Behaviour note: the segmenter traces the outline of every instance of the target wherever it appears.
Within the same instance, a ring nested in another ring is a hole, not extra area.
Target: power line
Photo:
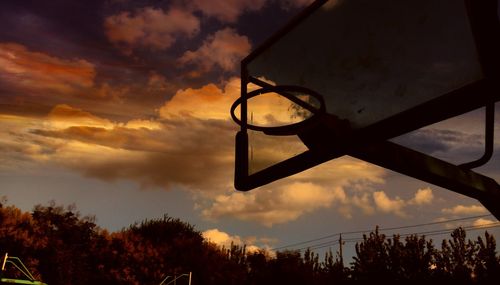
[[[447,223],[468,220],[482,218],[492,216],[491,214],[486,214],[484,215],[473,216],[467,217],[447,220],[435,222],[431,222],[411,225],[402,226],[385,228],[378,228],[379,232],[411,228],[419,227],[428,226]],[[360,234],[370,232],[374,230],[372,229],[368,230],[364,230],[336,233],[304,241],[286,245],[270,249],[273,251],[290,248],[318,241],[335,237],[339,236],[341,234],[345,235],[354,234]]]
[[[454,231],[454,229],[449,229],[447,230],[439,230],[422,232],[410,233],[399,236],[401,237],[405,237],[413,235],[434,236],[439,235],[448,234]],[[313,250],[327,247],[332,246],[339,244],[339,241],[328,241],[330,242],[325,242],[298,249],[297,250],[301,251],[305,249]],[[499,221],[494,223],[477,226],[464,227],[464,230],[468,230],[471,231],[483,229],[494,228],[500,227]],[[347,243],[351,243],[364,241],[364,238],[353,238],[344,240],[343,241]]]
[[[399,235],[401,237],[406,237],[414,235],[433,236],[447,234],[451,233],[456,229],[448,229],[444,230],[438,230],[419,232],[408,233]],[[462,227],[465,230],[471,231],[491,228],[496,228],[500,227],[500,222],[495,222],[491,223],[482,225]],[[336,245],[340,242],[335,240],[334,241],[330,241],[312,245],[307,247],[300,248],[299,251],[309,248],[311,250],[323,248]],[[364,240],[364,238],[352,238],[343,240],[343,242],[349,243],[360,242]]]
[[[453,232],[456,229],[447,229],[445,230],[437,230],[421,232],[413,233],[409,233],[401,234],[400,237],[405,237],[413,235],[421,235],[430,236],[434,235],[445,234]],[[481,225],[476,225],[461,227],[465,230],[476,230],[494,227],[500,227],[500,222],[492,222],[494,223],[490,223]]]
[[[401,237],[404,237],[413,235],[434,236],[448,234],[452,233],[455,229],[449,229],[447,230],[441,230],[429,231],[420,233],[416,233],[401,235]],[[467,231],[472,231],[484,229],[495,228],[499,228],[500,226],[500,222],[496,222],[489,224],[476,226],[464,227],[463,229]],[[338,241],[332,241],[331,244],[324,243],[320,245],[314,245],[310,247],[307,247],[299,249],[300,251],[307,248],[312,249],[310,250],[324,248],[329,246],[333,246],[338,244]],[[363,238],[352,238],[354,239],[345,240],[346,243],[349,243],[360,242],[364,240]]]
[[[425,223],[413,225],[405,226],[393,227],[389,228],[379,229],[379,231],[383,231],[396,230],[401,229],[418,227],[435,225],[440,224],[452,222],[482,218],[492,216],[492,214],[488,214],[484,215],[474,216],[469,217],[453,219],[442,221]]]

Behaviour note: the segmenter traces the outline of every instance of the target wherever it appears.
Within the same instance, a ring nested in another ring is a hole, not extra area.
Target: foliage
[[[497,254],[495,238],[487,232],[476,240],[467,240],[465,229],[459,228],[453,231],[451,238],[442,242],[439,250],[424,236],[410,235],[403,239],[399,234],[388,238],[376,229],[355,246],[356,254],[349,268],[344,265],[342,256],[328,251],[322,261],[312,250],[298,251],[279,251],[274,254],[267,251],[247,252],[246,247],[233,244],[228,248],[222,248],[206,241],[194,227],[180,220],[168,216],[135,224],[118,232],[110,233],[97,227],[92,217],[81,217],[74,207],[62,207],[51,203],[47,206],[36,206],[31,213],[24,212],[13,206],[4,206],[5,202],[0,202],[0,249],[12,256],[19,256],[34,275],[48,284],[158,284],[166,277],[192,272],[193,284],[241,285],[272,284],[361,284],[381,281],[397,284],[445,283],[472,284],[500,284],[500,259]],[[177,285],[187,284],[187,278],[179,279]]]

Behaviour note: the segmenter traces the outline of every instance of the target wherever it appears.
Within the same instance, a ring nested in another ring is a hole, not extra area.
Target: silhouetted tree
[[[323,273],[320,280],[319,284],[333,284],[331,283],[340,284],[346,284],[349,279],[349,269],[344,266],[343,262],[338,254],[334,259],[331,249],[325,253],[325,257],[323,262],[321,265],[321,269]]]
[[[426,241],[425,236],[411,235],[405,238],[405,243],[402,256],[401,257],[401,273],[403,279],[415,281],[421,283],[431,279],[432,273],[433,257],[435,253],[435,249],[432,243],[432,240]]]
[[[94,242],[94,238],[97,236],[96,229],[96,225],[91,217],[81,218],[78,212],[74,212],[74,207],[64,208],[53,203],[46,207],[39,205],[35,207],[32,216],[36,231],[42,233],[46,240],[46,245],[35,251],[34,256],[40,261],[39,269],[43,279],[49,283],[56,284],[87,284],[91,282],[92,275],[87,274],[94,268],[90,268],[90,260],[95,258],[90,251]]]
[[[403,240],[399,234],[388,238],[380,233],[378,227],[368,235],[363,235],[363,241],[355,245],[356,255],[350,267],[345,267],[338,253],[335,257],[330,249],[325,255],[324,261],[320,262],[318,255],[311,250],[277,252],[275,257],[265,250],[249,253],[245,246],[233,244],[228,248],[220,247],[203,239],[202,234],[189,224],[166,215],[162,218],[144,221],[117,232],[110,233],[97,227],[92,217],[81,217],[74,207],[56,206],[54,202],[46,206],[36,206],[32,213],[26,213],[13,206],[5,206],[5,200],[0,200],[0,248],[14,256],[19,256],[35,275],[51,285],[64,284],[72,285],[87,284],[157,284],[168,275],[172,276],[192,272],[193,284],[213,285],[302,284],[310,285],[329,284],[373,284],[379,282],[394,284],[500,284],[500,261],[496,251],[496,240],[488,233],[474,241],[467,240],[465,230],[461,228],[454,230],[449,240],[443,240],[440,250],[434,247],[431,240],[426,240],[424,236],[410,235]],[[187,278],[177,281],[178,285],[187,284]]]
[[[270,263],[272,274],[272,278],[268,284],[288,284],[292,285],[297,284],[310,284],[308,279],[304,275],[302,271],[304,267],[303,266],[303,260],[299,251],[278,251],[276,254],[276,258],[270,261]]]
[[[371,232],[369,236],[363,235],[363,242],[355,244],[356,256],[352,258],[354,259],[352,273],[353,280],[360,281],[387,280],[392,274],[389,265],[389,253],[387,247],[386,239],[385,235],[379,233],[377,225],[375,232]]]
[[[481,284],[500,284],[500,259],[497,255],[496,248],[496,242],[493,236],[486,232],[484,240],[479,236],[477,241],[478,251],[476,255],[474,267],[474,274],[477,282]]]
[[[270,258],[266,251],[260,250],[261,251],[254,252],[247,255],[247,263],[249,268],[248,273],[249,284],[255,285],[262,284],[266,284],[271,280],[272,276],[268,261]]]

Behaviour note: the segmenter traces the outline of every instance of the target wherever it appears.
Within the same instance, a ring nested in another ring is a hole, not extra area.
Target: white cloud
[[[475,205],[471,205],[467,206],[463,205],[458,205],[454,207],[442,209],[442,213],[446,214],[457,215],[468,215],[483,214],[487,214],[488,212],[483,206]]]
[[[201,71],[206,72],[211,70],[215,67],[219,67],[224,71],[237,71],[239,62],[250,52],[251,46],[247,37],[240,35],[233,29],[227,28],[217,31],[215,34],[209,35],[200,48],[194,51],[186,51],[178,61],[182,64],[192,64],[201,69]]]

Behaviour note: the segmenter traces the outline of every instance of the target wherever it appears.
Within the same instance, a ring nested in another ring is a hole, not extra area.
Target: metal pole
[[[167,279],[171,277],[172,276],[166,276],[163,280],[159,285],[161,285],[165,283]]]
[[[8,258],[8,253],[6,253],[3,261],[2,268],[1,270],[4,271],[5,269],[6,262]]]
[[[192,276],[192,272],[190,270],[189,275],[189,283],[187,284],[191,285]]]

